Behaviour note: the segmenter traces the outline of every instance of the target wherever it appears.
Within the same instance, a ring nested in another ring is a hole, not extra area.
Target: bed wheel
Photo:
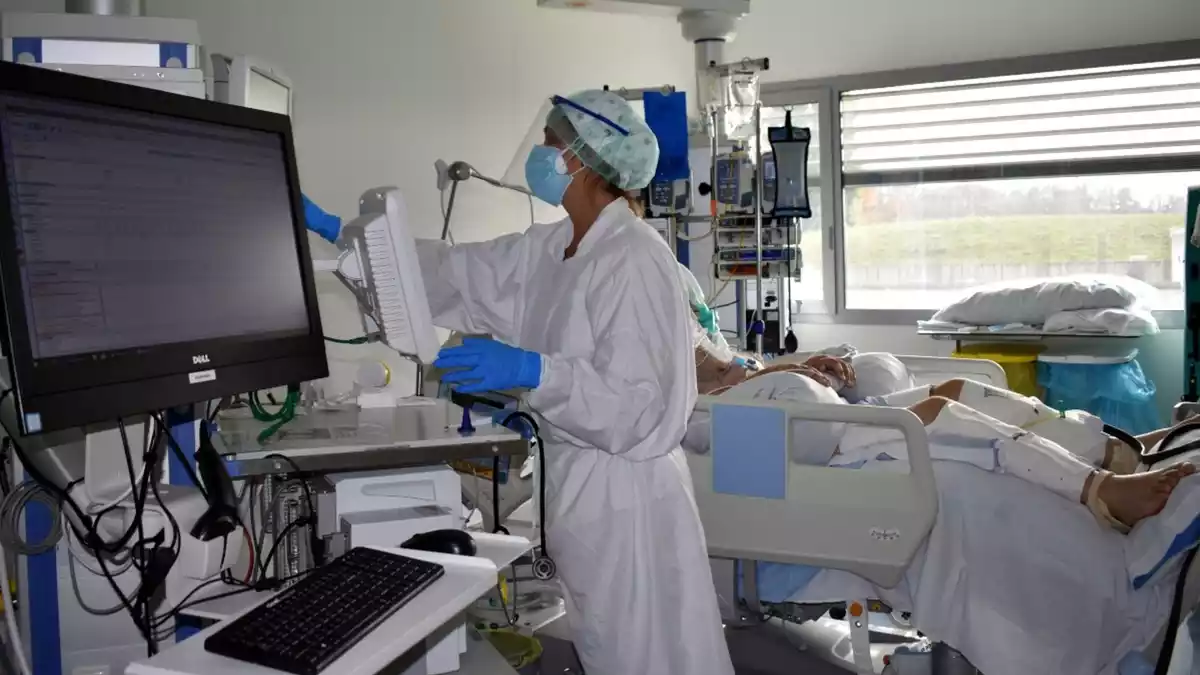
[[[535,578],[539,580],[546,581],[553,579],[556,575],[556,565],[552,559],[546,556],[537,556],[533,561],[532,567]]]

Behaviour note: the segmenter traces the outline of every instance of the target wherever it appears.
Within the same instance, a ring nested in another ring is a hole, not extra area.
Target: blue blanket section
[[[821,570],[821,568],[804,565],[764,562],[756,562],[759,601],[777,603],[787,602],[809,584]],[[740,562],[738,568],[738,588],[739,596],[744,598],[744,571]]]
[[[1135,578],[1132,583],[1135,590],[1140,589],[1155,577],[1158,572],[1168,563],[1180,555],[1195,547],[1200,540],[1200,516],[1197,516],[1184,531],[1177,534],[1159,562],[1149,571]]]

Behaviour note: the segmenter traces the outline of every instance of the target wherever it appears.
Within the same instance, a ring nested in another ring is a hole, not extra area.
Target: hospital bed
[[[802,405],[702,397],[697,406],[710,414],[711,442],[708,454],[688,454],[698,508],[703,522],[723,617],[730,626],[760,625],[769,614],[787,619],[782,626],[793,642],[798,637],[808,652],[854,673],[877,674],[899,645],[920,637],[884,604],[869,595],[842,598],[845,602],[765,607],[758,598],[755,560],[846,571],[869,582],[862,588],[892,589],[900,582],[931,533],[938,514],[938,496],[925,428],[908,410],[855,406]],[[798,419],[869,424],[897,429],[908,443],[909,473],[882,473],[793,464],[787,458],[789,420]],[[932,384],[954,378],[968,379],[1006,388],[1005,372],[993,361],[900,356],[919,384]],[[1193,610],[1200,601],[1200,566],[1192,566],[1183,585],[1182,607]],[[1141,651],[1154,659],[1174,626],[1148,627]],[[744,461],[722,460],[721,444]],[[758,452],[767,445],[782,449],[773,457]],[[1030,494],[1053,501],[1057,498],[1043,494]]]
[[[702,396],[696,407],[711,414],[711,449],[704,455],[689,454],[688,459],[725,621],[737,624],[757,621],[765,612],[757,598],[754,561],[785,563],[848,571],[886,589],[897,584],[935,523],[938,504],[926,432],[918,418],[907,410],[875,407],[734,401]],[[891,427],[902,433],[908,445],[910,470],[907,474],[864,472],[789,463],[786,452],[789,422],[794,419],[846,422]],[[797,620],[817,620],[806,628],[814,650],[825,659],[861,674],[880,673],[884,657],[900,642],[911,638],[902,631],[871,629],[870,610],[883,608],[869,598],[847,598],[844,622],[826,615],[830,605],[802,608]],[[958,377],[1007,388],[1004,371],[997,363],[981,360],[898,355],[919,384],[932,384]],[[762,454],[763,447],[781,450],[774,457]],[[889,646],[872,646],[872,638],[893,643]]]

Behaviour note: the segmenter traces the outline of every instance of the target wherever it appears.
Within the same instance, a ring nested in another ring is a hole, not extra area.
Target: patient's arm
[[[783,372],[788,372],[804,376],[809,378],[823,386],[832,388],[831,382],[825,373],[809,365],[797,364],[782,364],[780,365],[768,367],[756,373],[751,374],[747,379],[752,379],[763,376]]]

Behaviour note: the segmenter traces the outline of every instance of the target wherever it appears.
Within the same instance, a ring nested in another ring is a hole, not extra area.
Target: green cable
[[[275,412],[268,412],[264,405],[259,399],[258,392],[251,392],[248,397],[251,411],[254,418],[260,422],[271,423],[257,437],[259,444],[264,444],[284,426],[295,418],[297,408],[300,402],[300,394],[298,389],[289,387],[288,392],[279,410]]]

